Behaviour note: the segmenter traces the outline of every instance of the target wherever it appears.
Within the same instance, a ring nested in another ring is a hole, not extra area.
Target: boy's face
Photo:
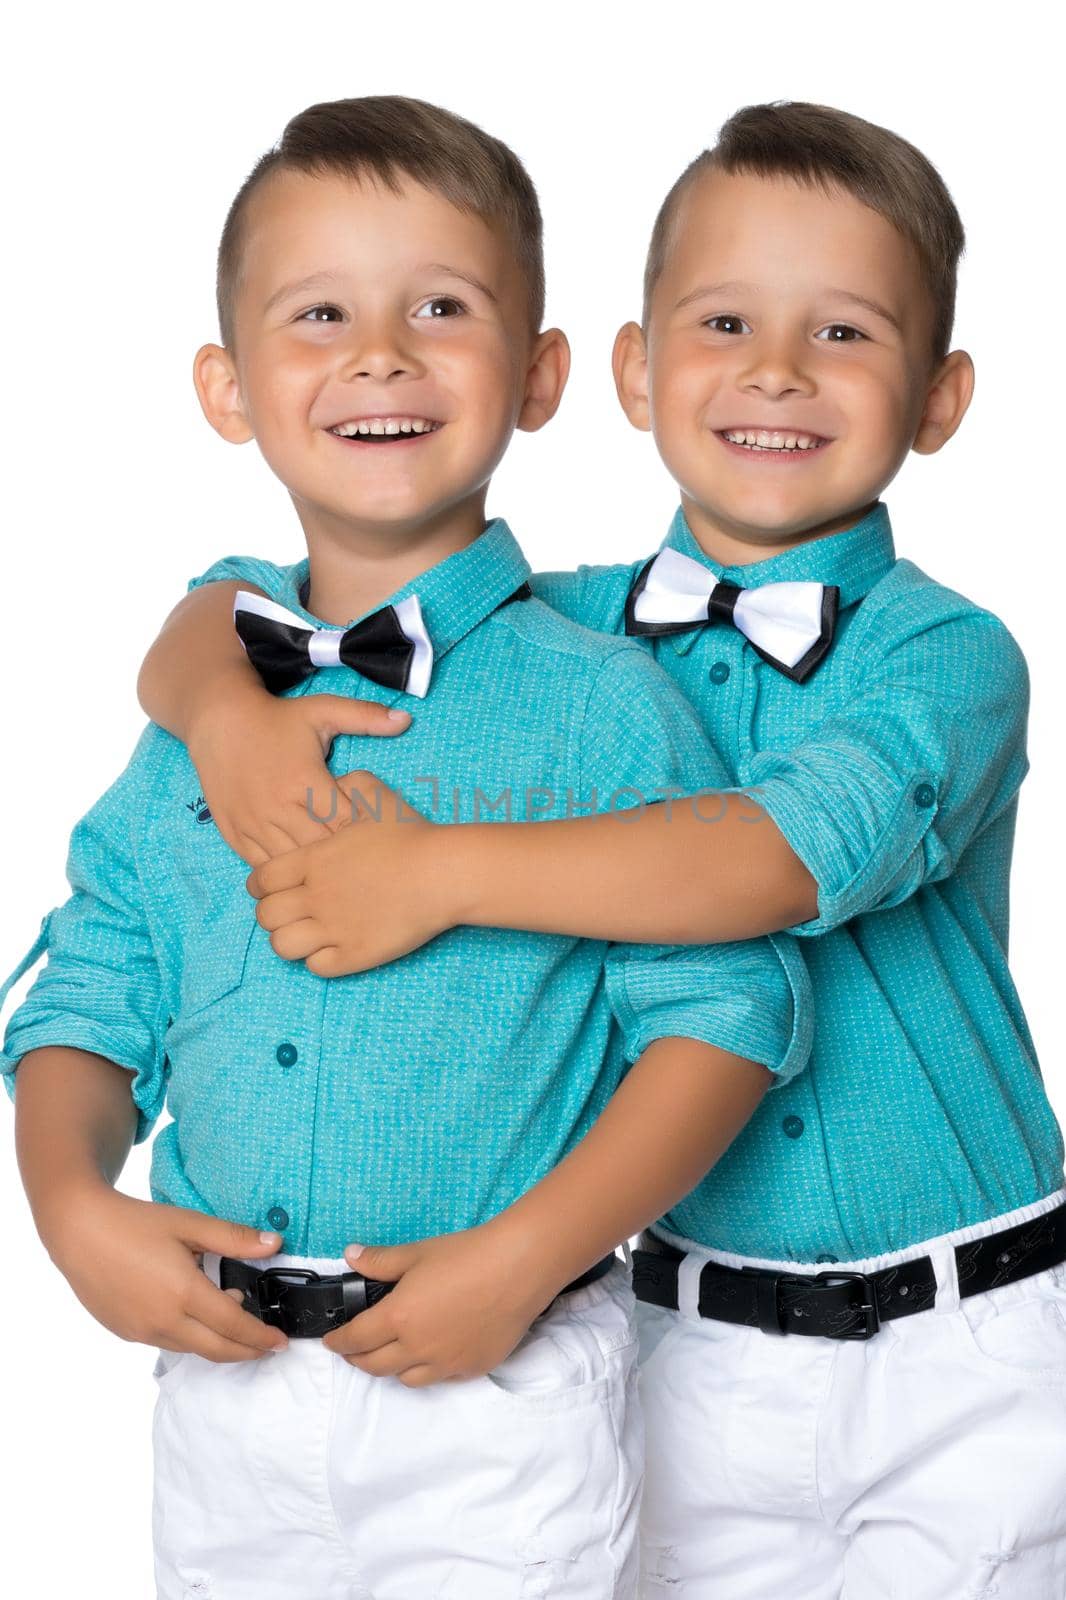
[[[525,281],[505,234],[409,179],[401,179],[400,193],[335,174],[312,176],[284,170],[272,175],[249,199],[232,352],[208,345],[197,357],[197,386],[209,421],[235,443],[254,437],[269,465],[289,490],[306,529],[333,533],[352,527],[395,534],[439,525],[477,503],[516,426],[539,427],[554,410],[567,370],[556,361],[543,372],[546,339],[558,358],[560,334],[534,336],[529,329]]]
[[[968,397],[969,358],[958,351],[937,371],[931,359],[932,304],[913,247],[885,219],[841,190],[825,191],[784,178],[764,178],[711,171],[698,178],[680,204],[662,274],[654,292],[645,341],[632,323],[620,335],[615,360],[620,394],[632,422],[652,429],[663,460],[679,484],[694,533],[719,543],[784,548],[798,538],[845,528],[890,482],[910,448],[937,449],[961,419]]]

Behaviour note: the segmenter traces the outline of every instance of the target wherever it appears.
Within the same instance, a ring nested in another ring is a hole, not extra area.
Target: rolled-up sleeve
[[[165,1097],[164,1036],[166,1019],[164,988],[147,922],[131,843],[138,823],[130,804],[132,787],[129,768],[73,828],[65,870],[73,892],[68,900],[45,916],[36,943],[4,986],[4,991],[45,950],[48,960],[7,1024],[0,1053],[0,1069],[10,1096],[15,1097],[18,1062],[28,1051],[45,1046],[65,1046],[97,1053],[131,1072],[130,1089],[138,1114],[135,1142],[144,1141],[162,1111]]]
[[[787,933],[766,938],[704,946],[674,946],[620,942],[609,945],[605,965],[608,996],[623,1035],[626,1059],[632,1064],[656,1037],[691,1037],[764,1065],[775,1075],[774,1088],[793,1079],[807,1064],[813,1036],[813,1000],[803,952]],[[586,710],[583,737],[582,781],[585,792],[599,791],[599,810],[628,809],[662,798],[663,790],[686,795],[710,784],[726,786],[726,772],[691,707],[661,668],[643,653],[627,647],[608,658]]]
[[[818,884],[818,917],[788,930],[800,936],[817,936],[864,914],[898,905],[925,885],[951,875],[965,849],[1015,798],[1028,767],[1025,744],[1030,685],[1024,657],[1007,629],[992,614],[968,607],[946,617],[923,614],[920,608],[907,613],[908,623],[872,661],[845,709],[827,718],[807,740],[786,752],[764,750],[754,759],[746,792],[769,815]]]

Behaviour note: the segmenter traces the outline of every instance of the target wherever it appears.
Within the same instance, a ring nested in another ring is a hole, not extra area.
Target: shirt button
[[[792,1139],[797,1139],[804,1133],[804,1121],[799,1117],[794,1115],[790,1115],[785,1118],[782,1123],[783,1130],[788,1137]]]
[[[267,1212],[267,1221],[274,1230],[282,1231],[288,1227],[290,1219],[286,1210],[279,1206],[274,1206]]]
[[[709,676],[711,681],[716,684],[724,684],[728,679],[730,675],[730,666],[722,660],[713,664],[709,671]]]
[[[925,783],[920,783],[914,791],[914,804],[921,809],[930,809],[936,801],[936,792],[932,785]]]
[[[831,1254],[821,1254],[816,1257],[816,1264],[830,1264],[838,1262],[839,1258]]]
[[[278,1045],[276,1052],[276,1058],[282,1067],[287,1068],[291,1067],[297,1059],[298,1053],[296,1048],[291,1042],[284,1042]]]

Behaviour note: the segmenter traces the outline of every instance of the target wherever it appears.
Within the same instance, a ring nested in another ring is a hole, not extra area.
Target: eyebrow
[[[885,321],[902,335],[903,331],[900,319],[880,303],[849,290],[834,288],[824,291],[827,298],[836,298],[862,307]],[[736,281],[704,285],[692,291],[677,302],[674,309],[678,310],[701,298],[712,295],[754,292],[754,285]]]
[[[314,288],[330,286],[338,281],[339,274],[326,271],[314,274],[282,285],[269,297],[263,308],[264,314],[269,313],[275,306],[291,296]],[[427,272],[441,273],[466,283],[483,294],[494,304],[498,304],[497,297],[489,287],[476,277],[444,263],[432,263],[420,269]]]
[[[263,308],[264,315],[285,299],[300,292],[322,286],[328,286],[337,282],[338,275],[330,272],[319,272],[298,280],[294,280],[279,287],[267,300]]]
[[[498,304],[498,297],[485,283],[471,274],[444,263],[432,263],[422,270],[435,273],[440,273],[457,279],[466,283],[483,294],[494,304]]]

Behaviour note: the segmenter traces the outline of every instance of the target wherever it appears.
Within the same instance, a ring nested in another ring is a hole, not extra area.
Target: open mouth
[[[361,418],[340,423],[326,430],[334,436],[348,443],[359,445],[393,445],[405,442],[410,443],[423,439],[440,430],[445,425],[438,420],[420,417],[404,416],[380,416]]]
[[[728,428],[715,431],[718,437],[726,444],[734,449],[752,455],[758,454],[782,457],[805,457],[822,449],[831,442],[828,438],[806,431],[783,429]]]

